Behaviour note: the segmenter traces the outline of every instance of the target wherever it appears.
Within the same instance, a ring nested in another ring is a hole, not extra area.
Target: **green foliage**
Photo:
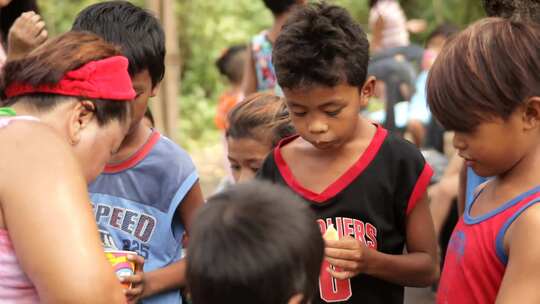
[[[219,94],[225,89],[226,85],[215,67],[215,61],[226,48],[235,44],[246,44],[251,36],[271,25],[272,19],[271,14],[265,10],[262,1],[245,0],[233,1],[200,1],[182,0],[177,2],[178,25],[180,36],[180,45],[184,64],[181,87],[180,113],[181,139],[183,146],[191,147],[196,143],[204,144],[217,138],[217,131],[214,125],[213,119]]]
[[[100,1],[92,0],[79,0],[75,1],[71,0],[46,0],[44,1],[38,1],[41,12],[47,23],[47,29],[54,35],[65,32],[69,30],[77,14],[84,8]],[[144,5],[144,0],[132,0],[131,2],[137,5]]]

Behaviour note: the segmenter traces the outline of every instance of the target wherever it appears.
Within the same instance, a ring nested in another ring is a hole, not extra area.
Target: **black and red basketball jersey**
[[[415,146],[400,138],[391,134],[379,126],[373,139],[359,160],[336,181],[320,194],[308,190],[297,182],[281,154],[281,148],[296,139],[293,137],[283,140],[268,157],[259,172],[258,177],[287,187],[308,202],[317,215],[318,223],[323,234],[331,223],[335,226],[340,237],[351,236],[363,242],[369,247],[388,254],[402,254],[406,238],[405,230],[406,217],[425,192],[432,175],[431,169]],[[361,274],[349,280],[334,280],[326,270],[330,266],[324,261],[319,282],[320,298],[314,300],[314,303],[379,303],[384,304],[403,303],[404,287],[370,276]]]

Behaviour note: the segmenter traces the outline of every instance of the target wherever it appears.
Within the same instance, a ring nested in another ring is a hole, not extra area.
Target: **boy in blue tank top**
[[[195,168],[188,154],[170,140],[147,126],[142,121],[150,97],[154,96],[164,75],[165,40],[163,31],[157,19],[150,13],[125,1],[107,1],[90,6],[80,12],[73,25],[73,30],[92,32],[119,46],[129,61],[129,72],[137,95],[131,106],[132,125],[118,152],[114,156],[101,175],[89,187],[90,195],[101,236],[106,247],[132,251],[145,258],[144,271],[125,279],[133,285],[126,292],[130,303],[136,303],[140,300],[145,304],[157,303],[162,304],[182,302],[179,289],[185,285],[185,262],[181,257],[183,232],[188,232],[193,212],[204,202]]]

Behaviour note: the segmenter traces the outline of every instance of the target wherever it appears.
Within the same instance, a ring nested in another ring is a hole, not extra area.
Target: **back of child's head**
[[[286,189],[273,185],[256,182],[250,182],[234,186],[209,199],[208,203],[201,208],[193,224],[187,261],[187,276],[192,297],[193,304],[228,303],[252,303],[265,304],[288,303],[289,299],[298,294],[303,296],[303,303],[309,303],[316,291],[324,250],[324,243],[314,216],[308,206]]]
[[[274,16],[278,16],[283,14],[291,10],[293,6],[299,2],[299,0],[263,0],[266,7],[272,12]]]
[[[90,98],[84,95],[87,84],[86,73],[79,72],[78,78],[69,78],[73,82],[77,82],[75,90],[71,87],[75,86],[70,83],[52,93],[38,90],[9,96],[8,92],[11,85],[21,85],[35,88],[42,87],[54,88],[64,78],[67,73],[81,68],[90,63],[121,55],[120,49],[94,34],[78,32],[69,32],[48,41],[41,46],[35,49],[22,59],[8,60],[5,65],[0,88],[5,98],[0,104],[4,106],[11,106],[17,104],[24,104],[41,112],[46,112],[52,110],[63,102],[80,101],[85,100],[90,101],[95,105],[94,114],[99,125],[104,125],[113,120],[126,121],[129,116],[129,102],[120,102],[116,100]],[[100,82],[92,83],[92,88],[102,86],[110,88],[111,75]],[[123,74],[128,76],[124,67]],[[131,81],[127,84],[131,90]],[[114,94],[116,92],[108,91],[108,93]],[[124,100],[130,101],[133,97]],[[109,69],[109,74],[113,72]]]
[[[249,96],[244,100],[235,106],[230,112],[228,118],[228,127],[226,133],[227,137],[235,139],[249,138],[254,139],[271,148],[275,146],[283,138],[293,135],[295,132],[290,119],[288,111],[283,98],[269,93],[256,93]]]
[[[247,49],[245,45],[236,45],[229,48],[220,56],[216,62],[216,65],[220,73],[226,77],[233,84],[239,84],[242,82],[244,67],[245,55],[246,49]]]
[[[148,69],[154,88],[163,78],[165,69],[165,36],[162,28],[159,22],[153,14],[126,1],[106,1],[89,6],[80,12],[73,24],[72,30],[79,31],[88,31],[99,35],[107,41],[120,46],[124,54],[129,59],[129,71],[132,76]]]
[[[483,4],[485,9],[488,16],[495,17],[510,18],[515,20],[526,21],[530,21],[540,23],[540,2],[537,0],[483,0]]]
[[[280,87],[287,89],[294,89],[320,85],[320,86],[333,87],[339,84],[346,84],[361,88],[366,80],[369,57],[369,43],[365,33],[344,8],[323,3],[314,3],[299,8],[289,17],[275,43],[273,51],[273,59],[277,77]]]
[[[540,96],[540,43],[540,30],[537,24],[519,22],[498,18],[486,18],[475,23],[451,39],[442,50],[430,72],[427,85],[427,96],[431,111],[443,126],[448,129],[463,132],[472,132],[479,123],[495,118],[506,119],[531,96]]]

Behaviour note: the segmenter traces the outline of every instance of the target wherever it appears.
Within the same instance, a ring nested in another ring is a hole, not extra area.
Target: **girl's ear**
[[[369,76],[359,92],[360,98],[360,104],[361,108],[362,108],[366,107],[369,102],[369,99],[374,95],[376,79],[374,76]]]
[[[77,102],[72,111],[69,121],[68,130],[69,140],[72,145],[76,145],[80,141],[81,137],[81,133],[91,122],[95,116],[95,106],[92,102],[88,101],[80,101],[82,102]]]
[[[524,124],[524,128],[527,130],[535,129],[540,127],[540,97],[534,96],[528,99],[525,103],[523,109],[522,115],[522,119]]]

